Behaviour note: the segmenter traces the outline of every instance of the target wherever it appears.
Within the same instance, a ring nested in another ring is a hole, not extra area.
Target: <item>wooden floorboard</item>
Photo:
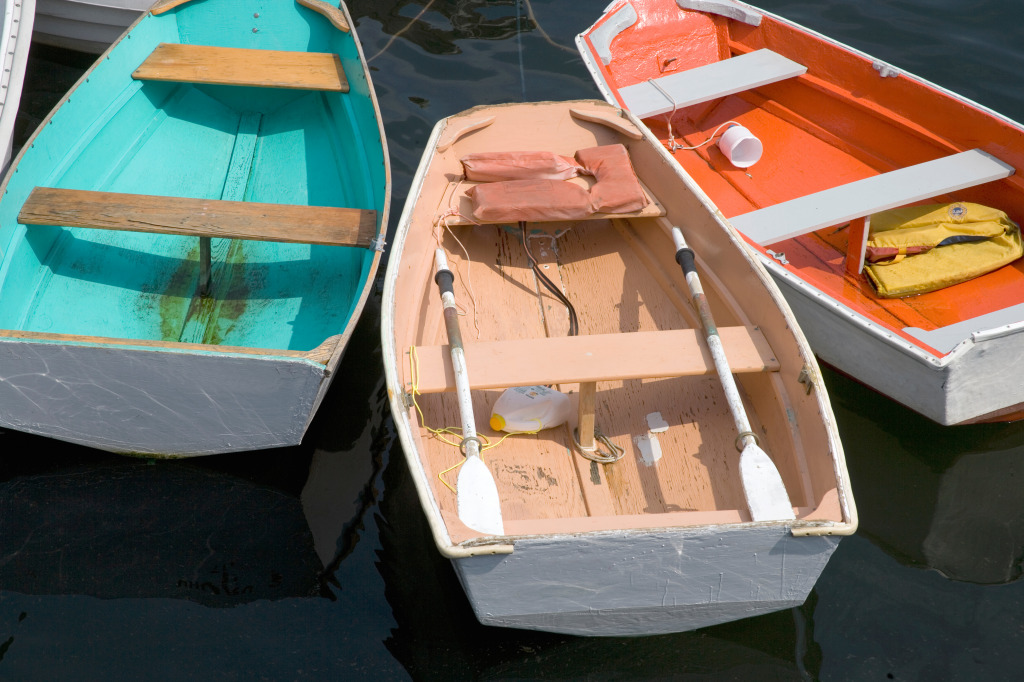
[[[542,430],[539,434],[511,436],[482,456],[496,480],[506,520],[597,515],[662,513],[687,510],[743,509],[745,503],[737,468],[739,453],[734,447],[735,429],[717,376],[701,376],[670,379],[600,381],[597,386],[596,419],[598,429],[624,451],[621,460],[611,464],[595,464],[575,451],[565,427]],[[582,334],[611,334],[620,331],[654,331],[689,327],[688,321],[620,234],[607,220],[581,223],[556,239],[531,239],[531,247],[551,278],[560,283],[578,311]],[[547,293],[540,294],[515,230],[485,226],[458,231],[459,243],[449,236],[444,242],[450,266],[456,274],[455,291],[465,345],[490,341],[544,337],[548,329],[544,316],[551,316],[550,329],[563,333],[565,308]],[[458,448],[426,435],[425,459],[435,493],[445,513],[454,513],[456,495],[437,479],[437,473],[462,461]],[[433,428],[458,426],[460,421],[454,393],[417,396],[426,424]],[[489,411],[501,390],[473,390],[476,429],[492,444],[504,435],[488,428]],[[653,435],[662,452],[660,462],[646,458],[637,439],[651,436],[649,417],[658,411],[669,427]],[[429,304],[437,307],[437,325],[423,331],[419,345],[444,346],[447,342],[433,284]],[[578,384],[565,383],[554,386],[576,401]],[[485,370],[468,362],[468,377]],[[453,485],[459,472],[456,468],[444,477]]]

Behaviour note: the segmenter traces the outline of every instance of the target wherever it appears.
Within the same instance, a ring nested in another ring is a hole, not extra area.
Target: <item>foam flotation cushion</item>
[[[553,180],[515,180],[511,181],[484,183],[470,188],[467,192],[473,203],[473,218],[484,223],[525,221],[536,222],[585,219],[593,213],[590,197],[586,189],[570,182]]]
[[[595,212],[620,213],[639,211],[647,205],[648,201],[632,167],[628,152],[622,144],[611,144],[579,150],[574,157],[595,176],[596,183],[590,188],[590,196]]]

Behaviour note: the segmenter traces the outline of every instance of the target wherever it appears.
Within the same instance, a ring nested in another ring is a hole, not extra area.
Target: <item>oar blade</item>
[[[491,473],[479,456],[469,456],[461,466],[457,482],[457,510],[459,518],[466,526],[483,533],[495,535],[503,535],[504,531],[499,497],[496,485]]]
[[[773,461],[760,447],[753,443],[748,443],[743,449],[740,459],[740,472],[749,510],[754,521],[791,520],[795,518],[791,502],[780,474]]]

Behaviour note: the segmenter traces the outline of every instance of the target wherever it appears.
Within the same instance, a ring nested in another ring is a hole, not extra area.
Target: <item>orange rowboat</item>
[[[1013,222],[1024,220],[1024,180],[1014,171],[1024,163],[1024,129],[1018,124],[964,98],[779,17],[731,0],[618,0],[576,41],[604,98],[641,118],[761,257],[792,308],[814,351],[822,361],[943,425],[1014,420],[1024,416],[1024,377],[1017,361],[1024,325],[1024,263],[1018,260],[980,276],[937,290],[901,298],[881,298],[863,270],[864,244],[873,234],[870,216],[899,207],[968,201],[1005,212]],[[730,150],[723,135],[742,132],[749,131],[750,159]]]

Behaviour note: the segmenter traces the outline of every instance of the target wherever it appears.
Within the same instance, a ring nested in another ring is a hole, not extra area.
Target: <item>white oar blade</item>
[[[740,473],[750,513],[753,521],[791,520],[795,518],[790,500],[778,469],[767,454],[759,446],[749,442],[742,451],[740,459]]]
[[[504,535],[499,495],[492,474],[479,456],[469,456],[461,466],[457,482],[457,509],[459,518],[466,526],[483,533],[497,535]]]

